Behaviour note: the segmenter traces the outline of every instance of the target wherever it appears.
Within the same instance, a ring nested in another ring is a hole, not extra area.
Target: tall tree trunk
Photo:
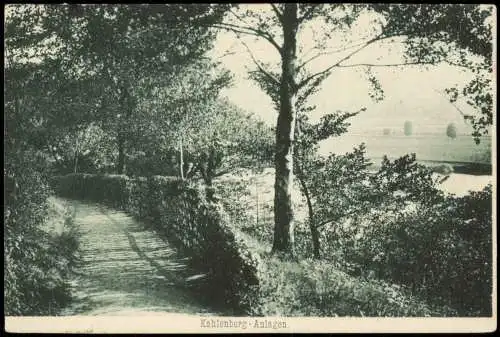
[[[210,148],[208,157],[206,173],[204,177],[205,182],[206,186],[206,195],[208,200],[214,200],[215,191],[213,185],[213,179],[215,178],[216,162],[216,150],[212,145]]]
[[[125,149],[124,138],[121,134],[117,137],[118,147],[118,158],[117,169],[117,174],[125,174]]]
[[[130,121],[133,111],[135,107],[135,102],[134,98],[130,93],[127,86],[126,82],[123,82],[120,88],[121,96],[120,107],[121,105],[121,110],[124,114],[119,123],[118,122],[119,127],[117,140],[118,144],[118,153],[117,174],[126,174],[126,146],[127,136],[130,129]]]
[[[75,175],[77,173],[78,161],[78,150],[75,150],[74,159],[74,171]]]
[[[275,175],[275,190],[274,207],[275,219],[274,240],[272,249],[273,253],[278,253],[284,257],[292,258],[294,255],[294,215],[292,202],[293,162],[293,143],[296,115],[295,105],[296,95],[295,73],[296,65],[296,50],[297,48],[296,37],[298,27],[297,12],[297,3],[287,3],[284,8],[283,17],[283,26],[284,40],[281,53],[282,61],[282,71],[280,87],[280,107],[277,121],[276,134]]]
[[[79,142],[77,137],[76,144],[74,155],[74,171],[75,175],[77,173],[78,161],[78,152]]]
[[[183,149],[183,145],[182,136],[180,136],[179,143],[179,164],[180,176],[183,181],[184,179],[184,166]]]
[[[309,221],[309,226],[311,234],[313,247],[313,255],[315,259],[321,259],[320,250],[319,232],[315,222],[315,216],[311,198],[308,187],[305,182],[305,177],[303,172],[299,165],[296,165],[297,171],[297,177],[301,186],[302,191],[306,199],[308,210]]]

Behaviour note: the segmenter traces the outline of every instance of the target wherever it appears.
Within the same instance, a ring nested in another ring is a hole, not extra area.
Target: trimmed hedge
[[[129,203],[129,199],[130,179],[124,175],[105,175],[83,174],[77,173],[54,177],[51,182],[53,188],[60,196],[102,202],[114,207],[125,210]]]
[[[219,204],[208,201],[201,186],[173,177],[158,176],[133,178],[117,175],[71,174],[54,178],[53,185],[56,192],[62,196],[106,203],[111,206],[124,210],[149,223],[165,238],[184,254],[190,257],[195,267],[206,274],[208,282],[206,292],[211,297],[211,301],[229,306],[243,313],[249,310],[248,294],[258,283],[258,275],[259,257],[250,251],[246,245],[241,234],[231,224],[230,219]]]

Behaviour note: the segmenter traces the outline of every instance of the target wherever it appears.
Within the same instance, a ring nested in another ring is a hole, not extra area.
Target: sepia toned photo
[[[158,333],[434,332],[483,332],[496,330],[496,6],[476,4],[277,3],[247,4],[9,4],[4,7],[4,310],[6,332]]]

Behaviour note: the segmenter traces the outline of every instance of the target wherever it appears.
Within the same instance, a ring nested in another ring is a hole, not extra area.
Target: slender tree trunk
[[[256,189],[255,187],[256,193],[256,225],[258,229],[259,221],[259,192],[257,182],[256,180]]]
[[[126,147],[127,135],[129,135],[130,127],[130,120],[134,109],[136,104],[134,98],[130,93],[127,86],[126,82],[122,83],[120,90],[121,92],[121,110],[124,114],[119,123],[118,122],[119,127],[117,139],[118,145],[118,153],[117,174],[126,174]]]
[[[213,185],[213,179],[215,178],[216,162],[216,149],[212,147],[211,146],[208,158],[206,174],[205,173],[206,195],[208,200],[212,200],[214,199],[215,191]]]
[[[297,3],[286,3],[283,15],[283,26],[284,40],[282,48],[282,71],[280,87],[280,107],[277,121],[276,134],[275,175],[275,190],[274,207],[275,219],[274,240],[272,249],[273,253],[278,253],[284,257],[294,258],[294,215],[292,201],[293,163],[293,143],[296,115],[295,107],[296,93],[295,75],[296,63],[296,50],[297,48],[296,37],[298,27],[297,12]]]
[[[183,146],[182,135],[179,140],[179,164],[180,176],[183,181],[184,179],[184,170],[183,165],[184,167],[183,149]]]
[[[315,222],[315,216],[311,198],[308,187],[305,182],[305,177],[303,172],[299,165],[296,165],[297,171],[297,177],[300,183],[304,196],[305,196],[308,209],[309,222],[309,226],[311,234],[313,247],[313,255],[315,259],[321,259],[320,250],[319,232]]]
[[[120,174],[125,174],[125,149],[124,138],[120,134],[117,139],[118,145],[118,154],[117,173]]]
[[[77,173],[78,161],[78,151],[79,143],[78,138],[77,138],[75,150],[74,155],[74,171],[75,175]]]
[[[77,173],[78,161],[78,150],[75,150],[74,159],[74,171],[75,175]]]

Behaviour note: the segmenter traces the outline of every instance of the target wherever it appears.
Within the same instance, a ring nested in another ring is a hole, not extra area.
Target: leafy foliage
[[[465,85],[461,88],[448,88],[446,91],[452,103],[457,101],[461,97],[466,100],[466,103],[474,108],[478,113],[472,115],[470,114],[463,114],[465,120],[471,122],[474,130],[473,134],[475,142],[479,144],[481,135],[488,134],[491,126],[493,123],[493,109],[492,84],[493,84],[491,76],[493,72],[491,65],[486,67],[478,66],[471,66],[476,76],[473,80]]]
[[[460,315],[481,316],[491,314],[491,225],[492,219],[491,186],[480,192],[473,192],[465,197],[446,196],[437,187],[443,179],[435,175],[432,169],[416,163],[415,155],[407,155],[393,161],[384,158],[378,171],[370,173],[362,146],[343,156],[332,155],[324,160],[319,160],[309,176],[307,182],[315,212],[315,223],[321,227],[320,236],[324,258],[332,261],[339,268],[346,270],[353,275],[380,278],[406,286],[413,292],[430,302],[455,308]]]
[[[266,316],[316,316],[339,317],[351,316],[360,317],[409,317],[452,316],[456,315],[453,309],[444,307],[431,307],[412,295],[406,290],[393,284],[372,280],[364,280],[353,277],[335,268],[328,262],[322,262],[306,260],[298,262],[280,262],[272,258],[266,258],[266,270],[261,272],[260,294],[253,297],[254,303],[252,307],[255,314]]]
[[[70,219],[67,214],[57,216],[67,219],[69,232],[65,232],[61,235],[43,230],[44,226],[51,217],[50,208],[47,199],[50,193],[47,183],[48,168],[47,153],[42,151],[46,145],[44,136],[47,117],[36,108],[36,96],[39,90],[33,83],[42,80],[38,85],[42,86],[48,74],[38,66],[8,64],[6,71],[5,107],[4,116],[5,125],[4,134],[5,159],[4,170],[5,196],[4,211],[4,269],[5,279],[4,296],[5,314],[10,315],[43,315],[56,314],[58,309],[68,300],[68,278],[77,245],[74,240],[75,236],[71,229]]]
[[[417,204],[414,208],[405,208],[397,212],[393,216],[381,218],[370,215],[370,219],[366,219],[366,226],[362,235],[345,237],[350,242],[347,246],[346,258],[355,264],[363,274],[373,271],[375,276],[408,286],[431,302],[443,304],[456,308],[461,316],[491,316],[492,273],[491,260],[492,243],[491,228],[491,185],[480,192],[474,192],[462,198],[450,197],[441,202],[430,205]]]
[[[227,173],[236,173],[240,170],[262,167],[267,163],[271,162],[273,151],[274,140],[270,129],[263,122],[258,120],[253,116],[243,111],[228,101],[221,100],[210,109],[216,110],[208,116],[207,124],[200,130],[192,135],[191,153],[194,157],[195,168],[201,175],[206,184],[211,186],[213,179]]]
[[[55,315],[70,299],[68,279],[77,260],[78,243],[72,222],[71,215],[67,213],[58,213],[52,214],[52,205],[47,203],[47,198],[49,190],[41,174],[34,169],[35,157],[31,160],[22,159],[15,162],[11,155],[6,168],[5,182],[6,186],[4,217],[4,303],[6,315]],[[49,221],[55,221],[57,217],[65,224],[62,233],[44,230],[44,226]]]
[[[153,78],[148,79],[146,85],[153,89],[139,93],[141,98],[137,104],[135,130],[128,138],[135,141],[129,147],[132,161],[129,174],[137,175],[143,172],[147,175],[156,174],[174,174],[172,164],[177,166],[177,172],[180,172],[180,151],[184,152],[188,160],[193,158],[193,149],[205,145],[204,143],[196,143],[197,138],[208,132],[204,128],[210,127],[219,112],[218,109],[217,98],[221,89],[230,83],[232,76],[217,63],[213,63],[205,60],[200,60],[179,70],[176,75],[169,79],[161,78],[157,79]],[[146,164],[152,170],[145,172]],[[161,161],[167,159],[166,163]]]
[[[43,115],[45,133],[51,135],[57,126],[64,126],[59,134],[70,137],[94,124],[106,132],[109,137],[114,137],[117,154],[115,166],[119,173],[124,172],[127,154],[132,146],[142,116],[136,113],[138,101],[157,87],[166,83],[185,66],[200,58],[210,47],[215,33],[208,27],[219,19],[228,6],[222,5],[144,5],[43,5],[11,6],[6,26],[6,46],[10,59],[9,65],[38,63],[47,86],[39,86],[36,79],[29,86],[34,109]],[[34,59],[29,53],[31,49],[39,59]],[[24,39],[15,38],[19,34],[24,34]],[[48,138],[53,142],[58,142],[60,137],[55,140]],[[33,34],[26,31],[39,32]]]
[[[345,67],[362,67],[371,86],[370,96],[376,101],[384,99],[384,91],[373,69],[384,64],[353,63],[354,56],[374,44],[399,38],[406,48],[404,62],[387,66],[449,64],[470,69],[475,78],[461,88],[448,88],[451,103],[463,99],[477,114],[463,116],[473,124],[476,142],[492,123],[492,12],[489,6],[466,5],[326,4],[270,4],[268,13],[243,6],[212,4],[139,5],[10,5],[5,26],[6,56],[5,134],[6,162],[4,173],[6,192],[4,235],[7,314],[41,314],[46,303],[58,307],[56,299],[68,298],[66,280],[77,243],[72,232],[55,238],[40,229],[49,216],[47,174],[85,171],[89,173],[125,172],[137,177],[75,174],[57,178],[54,187],[64,195],[106,202],[145,218],[190,255],[210,277],[214,298],[223,298],[228,304],[262,313],[337,315],[434,315],[435,311],[392,286],[352,278],[337,271],[340,267],[356,275],[377,277],[402,284],[423,298],[456,308],[461,315],[491,315],[491,232],[491,188],[462,198],[445,197],[436,187],[441,179],[407,155],[392,162],[385,157],[378,172],[371,172],[363,144],[349,153],[322,158],[317,155],[318,142],[345,132],[354,113],[340,111],[324,115],[316,125],[309,122],[307,114],[317,108],[308,102],[334,70]],[[296,173],[309,208],[309,221],[296,224],[297,246],[306,256],[312,248],[327,259],[321,263],[281,264],[267,259],[270,269],[264,271],[237,226],[268,241],[273,229],[265,223],[253,229],[244,207],[226,196],[244,191],[234,186],[211,190],[214,179],[227,173],[259,168],[274,158],[276,163],[276,223],[278,244],[295,230],[286,230],[294,213],[289,194],[292,172]],[[231,75],[218,64],[203,57],[215,38],[215,27],[234,31],[239,39],[248,34],[267,40],[278,53],[278,62],[265,64],[250,54],[257,68],[251,75],[275,103],[279,116],[275,139],[265,125],[218,96],[221,89],[231,83]],[[153,175],[177,174],[191,178],[202,178],[207,188],[201,190],[187,182]],[[306,51],[299,38],[304,31],[311,32],[313,47]],[[332,64],[320,70],[310,66],[325,55]],[[219,198],[231,215],[227,217],[216,202]],[[334,51],[327,48],[328,40],[339,41]],[[412,134],[411,124],[405,122],[405,135]],[[449,127],[446,133],[453,138],[457,130]],[[357,34],[362,23],[369,28]],[[451,170],[436,168],[446,175]],[[279,210],[282,201],[288,206]]]

